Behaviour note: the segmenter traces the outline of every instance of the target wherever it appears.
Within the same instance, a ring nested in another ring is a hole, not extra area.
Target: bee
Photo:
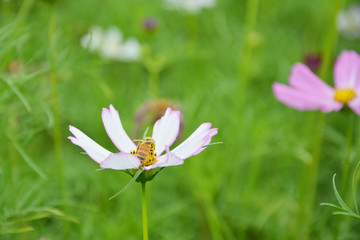
[[[137,156],[141,163],[141,166],[148,166],[153,164],[157,162],[156,156],[158,155],[155,152],[154,154],[155,148],[155,142],[153,138],[149,137],[146,137],[142,140],[133,140],[135,141],[139,141],[136,150],[131,151],[130,153],[136,156]]]

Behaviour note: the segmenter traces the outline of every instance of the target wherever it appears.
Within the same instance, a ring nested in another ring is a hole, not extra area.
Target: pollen
[[[344,104],[348,102],[354,98],[355,96],[356,98],[356,92],[354,90],[350,89],[336,89],[335,92],[334,99],[337,101],[344,103]]]
[[[142,168],[144,166],[148,166],[152,165],[158,161],[153,155],[149,155],[141,164]]]

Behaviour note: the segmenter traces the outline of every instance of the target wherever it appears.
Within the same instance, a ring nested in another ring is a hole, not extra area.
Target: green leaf
[[[6,78],[2,77],[1,79],[5,82],[14,93],[20,100],[23,104],[29,113],[30,111],[31,113],[31,108],[29,103],[21,92],[14,83],[10,81]]]
[[[12,137],[8,136],[8,137],[12,142],[15,147],[19,153],[28,165],[41,177],[45,180],[47,179],[47,177],[43,172],[33,161],[27,154],[25,151],[16,140]]]
[[[111,200],[128,189],[136,180],[145,169],[141,168],[140,168],[133,177],[127,185],[120,191],[108,199]]]
[[[149,130],[149,127],[147,127],[143,135],[143,138],[144,140]]]
[[[356,191],[356,179],[357,173],[359,169],[360,165],[360,161],[359,161],[356,166],[353,176],[352,183],[353,199],[355,207],[356,212],[359,216],[359,212],[357,204]]]
[[[346,204],[342,199],[340,195],[337,190],[335,180],[336,174],[334,174],[333,179],[333,190],[334,188],[335,195],[339,203],[343,208],[345,210],[350,213],[355,214]]]
[[[332,214],[337,215],[344,215],[349,216],[360,219],[360,216],[355,214],[350,213],[341,211],[337,212],[335,212]]]
[[[328,203],[320,203],[321,206],[327,206],[335,208],[341,210],[345,210],[343,208],[334,204]]]
[[[10,229],[9,228],[3,229],[0,228],[0,235],[11,234],[15,234],[27,232],[32,231],[35,229],[29,226],[25,226],[27,227],[16,228]]]

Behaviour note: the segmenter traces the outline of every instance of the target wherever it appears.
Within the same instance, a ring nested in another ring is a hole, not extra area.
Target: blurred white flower
[[[212,8],[215,6],[216,0],[164,0],[167,8],[172,9],[183,10],[192,13],[196,13],[200,12],[201,9],[206,8]]]
[[[129,38],[128,40],[124,41],[121,31],[117,27],[113,26],[109,27],[106,31],[99,26],[95,26],[89,29],[89,33],[85,35],[81,38],[81,44],[83,47],[88,49],[92,52],[98,52],[103,58],[110,59],[129,62],[139,60],[141,56],[141,46],[135,38]]]
[[[340,32],[344,34],[346,37],[354,39],[360,37],[360,5],[354,5],[353,7],[346,11],[341,11],[338,16],[337,20],[337,24]]]

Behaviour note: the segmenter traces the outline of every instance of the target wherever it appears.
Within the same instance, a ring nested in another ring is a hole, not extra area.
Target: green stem
[[[56,7],[52,6],[52,10],[51,17],[49,23],[49,40],[50,50],[49,48],[50,56],[50,61],[53,69],[50,73],[51,89],[52,107],[54,122],[53,132],[54,136],[54,142],[55,156],[57,167],[57,171],[59,183],[62,192],[63,198],[64,196],[65,186],[64,182],[63,173],[62,150],[62,136],[60,122],[59,103],[58,82],[58,78],[56,73],[54,69],[56,64],[55,35],[56,24],[55,21],[55,8]]]
[[[185,15],[185,20],[188,33],[188,34],[190,37],[190,45],[191,43],[193,47],[196,45],[198,37],[198,25],[196,16],[193,14],[189,14]]]
[[[326,118],[324,114],[321,114],[317,122],[317,126],[316,127],[317,131],[314,137],[313,151],[312,156],[312,161],[309,166],[304,169],[303,174],[302,183],[302,187],[300,190],[300,197],[299,201],[300,209],[299,218],[297,224],[298,231],[296,239],[301,239],[303,240],[308,239],[311,226],[311,221],[313,214],[313,205],[315,197],[316,189],[320,159],[321,148],[323,137],[323,131],[325,124]]]
[[[353,128],[354,118],[352,113],[350,113],[347,134],[347,144],[346,153],[343,170],[342,177],[342,183],[340,193],[341,196],[344,196],[346,192],[348,181],[348,176],[350,161],[351,156],[351,152],[353,137]]]
[[[340,192],[340,196],[343,196],[346,202],[349,202],[349,206],[351,206],[351,196],[350,194],[346,194],[348,188],[349,176],[349,170],[351,157],[351,153],[353,138],[354,115],[351,111],[350,112],[347,134],[347,141],[346,152],[343,169],[342,174],[342,179]],[[339,221],[341,220],[337,218],[336,225],[333,232],[334,239],[338,239],[339,233],[345,233],[348,229],[350,221],[349,220],[351,219],[347,219],[344,221]]]
[[[244,47],[242,51],[242,54],[239,60],[239,89],[240,93],[237,96],[241,96],[240,105],[245,99],[245,94],[249,79],[248,73],[252,62],[251,60],[254,47],[253,39],[256,34],[255,33],[258,12],[259,0],[248,0],[246,8],[245,25],[245,32]]]
[[[147,216],[147,212],[146,195],[146,190],[145,188],[146,182],[142,182],[142,213],[143,231],[143,240],[148,240],[148,229]]]
[[[328,79],[326,77],[329,71],[329,66],[332,65],[332,57],[334,54],[334,52],[338,37],[338,30],[336,24],[336,19],[338,15],[338,13],[344,4],[345,4],[346,0],[334,0],[333,10],[330,18],[329,21],[330,24],[328,24],[329,28],[323,45],[324,46],[323,53],[323,62],[320,71],[320,77],[324,80]]]
[[[36,0],[25,0],[22,4],[19,10],[16,18],[16,22],[14,28],[15,29],[16,29],[24,22],[28,15],[35,1]]]
[[[151,97],[156,98],[158,95],[159,76],[159,71],[155,69],[148,69],[149,73],[149,82],[150,96],[153,96]]]
[[[314,209],[314,202],[316,191],[316,186],[318,174],[318,168],[320,160],[321,145],[323,136],[323,130],[325,123],[325,115],[321,115],[320,122],[318,128],[318,134],[315,140],[314,150],[313,155],[313,160],[309,170],[305,169],[303,180],[304,182],[302,189],[300,191],[300,207],[301,207],[299,216],[300,216],[298,223],[297,221],[298,226],[301,226],[297,235],[297,239],[308,239],[311,226],[311,220],[313,215]],[[326,80],[329,72],[332,66],[332,56],[333,56],[337,40],[338,34],[336,26],[336,18],[339,11],[344,4],[345,0],[334,0],[334,7],[329,20],[329,28],[325,37],[324,41],[323,58],[323,62],[322,67],[320,71],[320,78]],[[310,171],[308,181],[306,171]]]
[[[17,179],[17,171],[16,171],[18,163],[18,155],[14,146],[12,142],[11,141],[7,141],[7,142],[9,146],[9,151],[10,169],[11,169],[9,172],[11,177],[10,178],[13,184]],[[16,137],[17,126],[16,119],[10,112],[10,116],[8,118],[8,135],[14,138]]]
[[[51,5],[51,14],[49,22],[49,53],[51,66],[52,68],[50,74],[51,93],[52,107],[53,117],[54,121],[53,132],[53,140],[57,173],[58,182],[60,190],[62,205],[63,203],[63,211],[67,212],[66,187],[64,175],[63,165],[62,144],[62,140],[63,138],[61,130],[60,115],[59,88],[58,90],[59,83],[57,74],[55,69],[57,64],[56,43],[56,38],[55,34],[56,28],[56,21],[55,17],[56,13],[56,8],[55,3]],[[68,239],[71,232],[69,225],[64,219],[63,224],[63,238]]]

